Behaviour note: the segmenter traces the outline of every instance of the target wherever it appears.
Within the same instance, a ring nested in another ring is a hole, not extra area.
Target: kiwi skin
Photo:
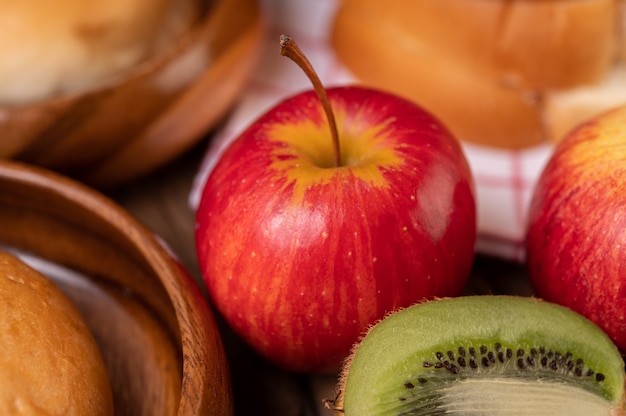
[[[551,382],[567,393],[557,398],[548,398],[555,402],[571,399],[583,401],[588,398],[607,411],[600,414],[624,415],[624,363],[618,349],[604,332],[589,320],[567,308],[531,297],[501,295],[497,296],[487,295],[432,300],[414,305],[391,314],[371,327],[346,359],[339,381],[333,406],[336,415],[350,416],[369,415],[421,414],[411,408],[413,402],[407,399],[407,388],[414,394],[414,387],[432,376],[435,364],[440,367],[439,372],[447,383],[470,378],[485,380],[494,377],[493,371],[499,366],[482,367],[481,361],[485,356],[479,351],[482,345],[488,350],[511,350],[508,364],[499,365],[504,376],[514,380]],[[528,371],[527,359],[532,350],[534,354],[556,354],[564,360],[558,371],[550,369],[550,359],[541,365],[541,357],[534,363],[539,370]],[[460,368],[459,362],[450,360],[446,355],[453,351],[458,361],[459,352],[469,351],[470,347],[476,351],[477,371],[470,370],[469,356],[465,356],[465,368]],[[523,359],[517,359],[518,350],[525,351]],[[440,414],[431,410],[422,414]],[[527,414],[537,414],[529,409]]]

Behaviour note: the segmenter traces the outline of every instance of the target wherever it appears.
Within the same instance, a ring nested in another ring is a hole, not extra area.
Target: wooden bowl
[[[134,67],[125,76],[97,89],[23,106],[0,108],[0,158],[11,158],[55,170],[99,188],[112,187],[145,174],[173,159],[189,149],[223,118],[235,102],[257,62],[264,30],[264,22],[257,0],[197,0],[202,2],[205,10],[201,20],[186,35],[163,54]]]
[[[150,231],[125,210],[95,190],[51,171],[17,162],[5,160],[0,163],[0,247],[14,253],[55,281],[77,306],[96,338],[109,372],[115,401],[116,415],[232,415],[232,395],[228,368],[220,334],[214,317],[197,284]]]

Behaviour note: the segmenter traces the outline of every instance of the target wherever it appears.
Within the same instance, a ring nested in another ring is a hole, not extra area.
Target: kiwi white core
[[[612,415],[612,406],[608,401],[597,395],[571,385],[555,382],[538,383],[530,380],[507,378],[473,378],[450,383],[438,391],[439,399],[434,401],[418,402],[412,403],[409,395],[403,403],[397,402],[398,409],[387,409],[384,414],[436,416],[434,415],[501,416],[527,416],[531,415],[542,416],[589,416]]]

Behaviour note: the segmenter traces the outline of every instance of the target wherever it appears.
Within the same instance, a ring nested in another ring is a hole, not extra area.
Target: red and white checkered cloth
[[[261,0],[268,24],[268,29],[261,61],[242,97],[226,124],[212,139],[191,191],[190,202],[192,208],[197,207],[204,182],[220,153],[242,130],[279,101],[298,92],[311,88],[310,81],[297,66],[279,53],[279,36],[283,33],[291,35],[307,55],[326,87],[352,83],[356,80],[335,56],[329,41],[333,18],[339,3],[335,0]],[[478,236],[477,251],[483,253],[517,261],[524,261],[524,248],[523,244],[529,203],[534,185],[552,151],[552,146],[548,144],[522,150],[504,150],[462,143],[475,178],[476,191]]]

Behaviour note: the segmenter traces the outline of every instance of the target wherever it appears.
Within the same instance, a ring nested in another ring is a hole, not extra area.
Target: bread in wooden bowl
[[[3,58],[0,62],[0,103],[4,106],[22,105],[95,88],[108,82],[114,77],[122,75],[139,63],[160,53],[192,26],[200,14],[200,3],[194,0],[156,0],[96,1],[64,0],[49,2],[26,0],[17,2],[2,0],[0,19],[0,48]]]
[[[0,160],[0,245],[52,280],[74,304],[87,324],[97,343],[109,375],[116,415],[164,416],[208,414],[218,416],[231,416],[233,409],[230,375],[217,323],[198,285],[156,235],[124,209],[98,191],[50,170],[9,160]]]
[[[0,5],[6,8],[0,16],[0,53],[3,57],[0,69],[0,156],[42,166],[82,180],[97,188],[110,188],[144,175],[177,157],[197,143],[226,115],[238,97],[257,61],[264,24],[257,0],[112,0],[43,2],[32,1],[14,2],[3,0]],[[21,14],[29,17],[21,21],[14,16]]]

